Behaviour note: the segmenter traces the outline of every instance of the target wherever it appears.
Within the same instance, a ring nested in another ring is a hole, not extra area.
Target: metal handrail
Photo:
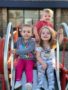
[[[56,72],[57,76],[58,86],[59,90],[61,90],[60,77],[59,67],[60,57],[59,58],[60,53],[59,55],[60,51],[59,53],[60,48],[59,45],[60,47],[59,43],[59,39],[57,35],[57,68]],[[67,36],[68,38],[68,25],[65,23],[61,23],[60,26],[63,26]]]
[[[61,90],[60,78],[59,67],[59,61],[60,63],[59,55],[60,51],[59,53],[59,39],[57,35],[57,68],[56,72],[57,76],[57,81],[59,90]]]
[[[9,77],[8,74],[8,64],[7,66],[8,54],[9,44],[10,34],[11,32],[11,46],[10,44],[11,50],[12,50],[14,46],[13,41],[13,32],[12,23],[10,21],[7,27],[7,30],[5,38],[5,42],[4,51],[4,76],[6,84],[6,90],[10,90],[9,78],[7,77]],[[11,76],[14,76],[12,75],[13,67],[13,54],[11,54],[12,59],[11,66]],[[11,80],[12,81],[12,77]],[[12,83],[13,82],[11,82],[11,83]],[[12,88],[12,90],[13,90],[13,89]]]

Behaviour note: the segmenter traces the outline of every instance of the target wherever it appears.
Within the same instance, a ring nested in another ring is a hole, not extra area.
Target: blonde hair
[[[41,14],[41,15],[45,12],[49,13],[51,16],[52,18],[54,14],[54,13],[52,9],[46,8],[48,9],[43,9],[40,14]]]

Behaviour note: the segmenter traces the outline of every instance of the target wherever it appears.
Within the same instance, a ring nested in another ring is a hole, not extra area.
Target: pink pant
[[[31,82],[29,83],[33,82],[33,71],[34,61],[32,60],[23,60],[21,58],[18,62],[17,66],[16,67],[16,81],[17,81],[21,80],[22,76],[22,74],[25,70],[26,78],[27,82]]]

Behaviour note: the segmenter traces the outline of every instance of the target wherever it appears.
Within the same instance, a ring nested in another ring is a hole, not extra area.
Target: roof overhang
[[[0,8],[18,8],[22,9],[20,8],[26,9],[30,8],[31,9],[35,9],[39,8],[37,9],[46,8],[68,8],[68,1],[25,1],[21,0],[23,1],[17,0],[14,1],[14,0],[9,1],[11,0],[0,0]]]

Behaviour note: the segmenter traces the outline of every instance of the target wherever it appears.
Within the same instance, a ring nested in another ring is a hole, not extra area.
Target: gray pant
[[[45,60],[44,60],[47,65],[47,69],[45,70],[42,69],[42,65],[38,63],[37,63],[38,77],[38,88],[42,87],[45,88],[45,90],[54,90],[54,71],[52,63],[53,62],[49,59]],[[45,72],[46,72],[46,73],[45,74]],[[44,86],[45,86],[46,87],[44,87]]]

